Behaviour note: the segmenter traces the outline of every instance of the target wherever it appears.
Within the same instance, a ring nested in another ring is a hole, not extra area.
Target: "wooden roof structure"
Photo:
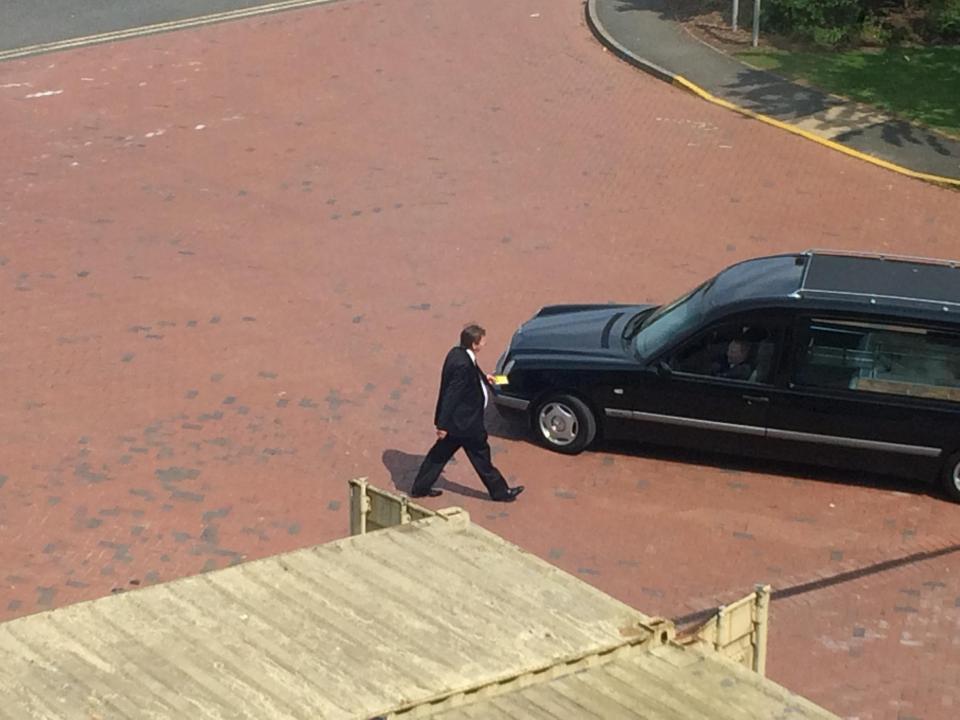
[[[730,720],[787,718],[802,720],[830,718],[834,716],[737,663],[690,647],[668,644],[650,648],[637,648],[609,661],[553,679],[430,715],[435,720],[607,720]]]
[[[793,719],[834,717],[744,667],[674,642],[672,624],[644,615],[470,522],[466,512],[454,509],[391,528],[228,568],[20,618],[0,625],[0,719],[77,720],[128,718],[157,720],[251,718],[259,720],[392,717],[487,718],[767,718],[789,710]]]

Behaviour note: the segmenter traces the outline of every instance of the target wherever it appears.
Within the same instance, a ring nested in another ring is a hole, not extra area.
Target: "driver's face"
[[[728,344],[727,353],[727,360],[730,365],[737,365],[743,363],[746,359],[747,352],[745,344],[737,340],[733,340]]]

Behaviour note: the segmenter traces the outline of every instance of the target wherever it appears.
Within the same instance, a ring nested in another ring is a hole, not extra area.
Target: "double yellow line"
[[[586,18],[588,26],[601,43],[619,57],[632,65],[693,94],[708,102],[786,131],[847,155],[905,176],[956,189],[960,187],[960,179],[935,175],[914,170],[857,150],[797,126],[737,105],[727,100],[718,97],[685,78],[669,71],[640,57],[618,42],[609,32],[600,20],[596,6],[597,0],[587,0],[586,9]]]
[[[0,62],[32,55],[133,38],[148,35],[234,20],[332,2],[336,0],[283,0],[257,6],[201,16],[76,38],[33,45],[4,51],[0,51]]]
[[[799,127],[737,105],[712,94],[681,76],[674,76],[672,82],[674,86],[682,88],[709,102],[786,131],[813,141],[847,155],[904,175],[936,184],[960,188],[960,180],[916,171],[859,151],[827,138]]]

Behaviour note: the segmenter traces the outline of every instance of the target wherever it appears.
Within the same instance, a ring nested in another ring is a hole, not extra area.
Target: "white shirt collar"
[[[486,386],[486,382],[479,382],[483,393],[484,401],[484,408],[486,408],[488,404],[489,397],[488,390]],[[477,368],[476,356],[472,349],[466,347],[466,352],[470,357],[474,364]]]

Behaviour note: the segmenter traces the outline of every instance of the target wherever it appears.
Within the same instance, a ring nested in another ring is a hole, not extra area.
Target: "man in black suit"
[[[483,374],[476,362],[476,356],[485,344],[485,330],[477,325],[468,325],[461,333],[459,346],[452,348],[445,359],[435,417],[437,440],[422,463],[410,493],[412,497],[437,497],[443,493],[433,487],[444,467],[458,449],[462,448],[494,501],[511,502],[524,490],[523,486],[509,487],[503,476],[491,462],[491,452],[484,424],[484,411],[490,392],[486,384],[492,382],[492,376]]]

